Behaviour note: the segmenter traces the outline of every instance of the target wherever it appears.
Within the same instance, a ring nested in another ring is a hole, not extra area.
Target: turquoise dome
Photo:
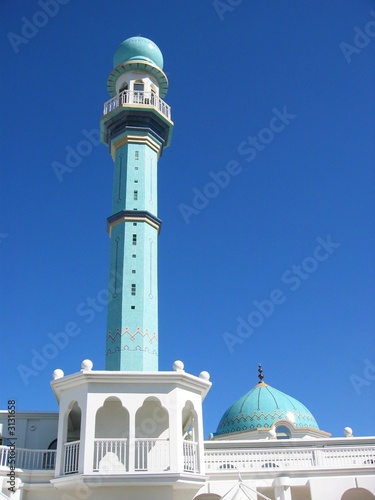
[[[280,420],[285,420],[290,422],[297,428],[310,428],[319,429],[317,422],[311,413],[301,402],[266,384],[262,381],[236,402],[226,411],[221,419],[217,428],[216,435],[220,435],[237,432],[243,432],[255,430],[259,428],[271,428],[274,424]]]
[[[154,42],[146,38],[137,36],[129,38],[122,42],[116,50],[114,56],[114,67],[115,67],[127,61],[136,60],[140,60],[148,62],[162,69],[163,67],[163,56],[160,50]]]

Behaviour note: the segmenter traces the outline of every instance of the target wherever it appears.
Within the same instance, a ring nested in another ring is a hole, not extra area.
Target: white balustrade
[[[148,107],[152,107],[158,110],[161,114],[165,116],[170,120],[171,118],[171,110],[170,106],[153,92],[137,91],[124,90],[120,93],[106,102],[104,105],[103,116],[109,113],[115,109],[121,106],[132,105],[140,105]]]
[[[64,446],[64,474],[68,474],[77,473],[78,471],[79,450],[80,446],[80,441],[73,441],[75,442],[65,443]]]
[[[198,472],[198,455],[197,457],[198,443],[196,442],[183,440],[183,445],[184,467],[184,471],[189,472]]]
[[[16,467],[18,468],[30,470],[53,470],[55,467],[56,450],[40,450],[20,449],[16,449]]]
[[[231,449],[217,447],[205,450],[204,455],[205,465],[207,473],[229,471],[233,469],[245,472],[271,471],[275,469],[284,470],[339,469],[352,468],[370,468],[375,466],[375,446],[367,446],[347,447],[335,446],[317,447],[309,445],[302,448],[295,448]],[[95,439],[93,462],[93,472],[108,473],[126,473],[128,469],[128,460],[134,460],[135,471],[163,472],[170,469],[170,444],[168,439],[153,439],[143,438],[135,440],[135,457],[128,457],[128,441],[124,439]],[[16,467],[25,470],[54,470],[56,459],[56,450],[35,450],[16,448]],[[76,441],[64,444],[64,474],[78,473],[78,465],[80,442]],[[192,441],[183,441],[184,472],[199,472],[198,453],[197,443]],[[0,446],[0,467],[8,467],[9,446]]]
[[[316,465],[324,467],[349,467],[366,465],[373,466],[375,465],[375,447],[357,447],[337,448],[326,447],[315,451]]]
[[[169,454],[169,440],[156,438],[155,439],[143,438],[139,438],[135,440],[135,471],[163,471],[168,470],[170,465]]]
[[[8,465],[9,447],[7,446],[0,446],[0,467],[5,467]]]
[[[127,469],[127,439],[95,439],[94,456],[94,461],[93,468],[94,472],[98,471],[102,473],[111,472],[125,472]]]
[[[220,471],[233,469],[237,469],[241,471],[263,471],[269,469],[277,468],[291,470],[331,468],[362,467],[370,466],[375,466],[375,447],[370,446],[368,447],[328,447],[322,448],[316,447],[284,449],[241,449],[229,450],[221,449],[205,451],[205,463],[207,472]]]
[[[16,467],[20,469],[29,470],[55,470],[56,450],[35,450],[19,448],[16,448],[15,453]],[[5,467],[8,465],[9,446],[0,446],[0,466]]]

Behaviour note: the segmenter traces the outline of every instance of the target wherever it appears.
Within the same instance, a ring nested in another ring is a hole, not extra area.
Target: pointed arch
[[[189,400],[186,402],[182,411],[182,431],[184,438],[191,439],[189,440],[197,441],[198,437],[197,416],[193,403]]]
[[[106,399],[101,407],[97,410],[95,418],[94,459],[93,470],[102,473],[120,472],[128,470],[128,450],[129,428],[129,412],[122,404],[119,398],[112,396]]]
[[[70,402],[64,415],[63,434],[63,442],[64,444],[61,449],[64,474],[73,474],[78,472],[79,453],[80,445],[81,429],[82,411],[77,401],[74,400]]]
[[[66,442],[79,441],[81,433],[81,416],[82,414],[81,409],[77,401],[74,400],[70,403],[66,412],[65,413],[65,437],[64,441]]]
[[[102,406],[97,410],[95,418],[95,438],[129,438],[129,412],[122,404],[119,398],[115,397],[107,397]]]
[[[163,407],[159,399],[155,397],[150,397],[145,399],[142,406],[137,410],[135,419],[136,429],[135,438],[169,438],[169,414],[166,408]]]
[[[135,470],[160,471],[168,470],[170,467],[169,444],[169,414],[167,410],[156,397],[150,397],[145,399],[142,405],[137,411],[135,417]]]

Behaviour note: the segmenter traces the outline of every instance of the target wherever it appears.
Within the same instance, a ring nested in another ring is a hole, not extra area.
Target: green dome
[[[277,422],[281,420],[287,420],[297,428],[310,428],[319,429],[317,422],[309,410],[299,401],[268,385],[263,382],[261,382],[236,402],[226,411],[221,419],[217,428],[216,435],[220,435],[237,432],[242,432],[255,430],[259,428],[270,428]]]
[[[140,60],[148,62],[162,69],[163,67],[163,56],[160,50],[154,42],[146,38],[137,36],[129,38],[122,42],[116,50],[114,56],[114,67],[115,67],[127,61],[136,60]]]

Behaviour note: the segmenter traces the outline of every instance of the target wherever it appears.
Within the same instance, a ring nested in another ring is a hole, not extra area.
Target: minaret
[[[93,362],[85,358],[79,372],[66,377],[61,369],[54,370],[52,387],[59,404],[59,419],[54,486],[71,497],[73,489],[88,485],[91,498],[152,498],[157,500],[193,498],[206,481],[204,453],[202,403],[211,386],[209,373],[202,371],[198,377],[185,372],[184,363],[177,359],[173,364],[173,371],[158,371],[157,354],[157,240],[161,222],[157,216],[157,163],[163,149],[169,145],[173,127],[169,106],[162,100],[167,90],[167,79],[162,70],[163,62],[162,54],[153,42],[144,38],[135,37],[124,41],[115,52],[114,67],[108,79],[108,89],[112,97],[105,105],[101,125],[101,139],[108,147],[114,161],[114,180],[112,213],[108,219],[108,227],[111,243],[106,370],[93,370]]]
[[[158,160],[164,150],[170,143],[173,127],[170,107],[162,100],[168,91],[168,80],[163,71],[163,57],[161,51],[152,41],[142,37],[132,37],[121,43],[114,54],[114,68],[108,77],[107,86],[111,99],[105,103],[103,116],[101,120],[101,141],[108,146],[114,162],[114,177],[111,215],[108,219],[108,231],[111,240],[108,311],[106,349],[106,370],[143,371],[158,371],[158,298],[157,275],[157,241],[161,223],[157,216],[157,174]]]

